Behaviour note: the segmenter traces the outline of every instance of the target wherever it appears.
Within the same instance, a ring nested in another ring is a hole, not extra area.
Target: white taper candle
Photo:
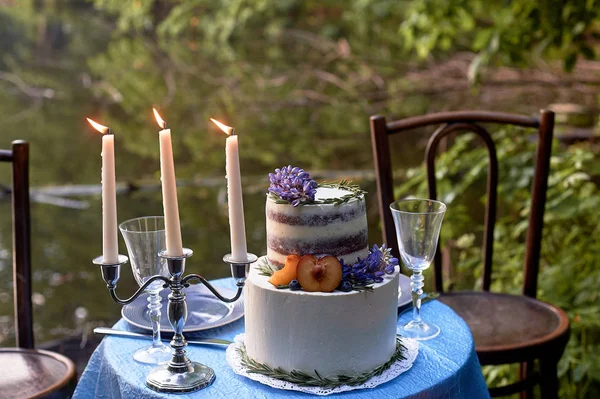
[[[242,262],[247,261],[247,250],[243,202],[239,156],[238,143],[238,135],[230,135],[226,140],[226,167],[228,199],[228,205],[230,229],[231,246],[232,260]]]
[[[118,263],[117,213],[116,194],[115,159],[114,152],[114,134],[104,134],[102,138],[102,170],[101,174],[102,182],[102,211],[103,233],[103,259],[105,263]]]
[[[170,256],[179,256],[183,255],[182,241],[178,205],[176,179],[171,138],[171,133],[170,129],[166,129],[159,132],[160,150],[160,162],[162,190],[165,224],[166,246],[166,253]]]

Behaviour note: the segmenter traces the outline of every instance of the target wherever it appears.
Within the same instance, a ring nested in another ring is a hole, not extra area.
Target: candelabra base
[[[195,362],[189,362],[187,371],[182,372],[178,370],[173,370],[169,363],[157,367],[151,371],[146,380],[146,385],[151,389],[158,392],[167,393],[183,393],[196,391],[207,387],[213,383],[215,379],[215,374],[213,369],[205,365]]]
[[[168,296],[167,316],[174,333],[171,343],[171,359],[168,363],[160,365],[152,370],[146,379],[146,385],[152,390],[163,393],[183,393],[196,391],[211,385],[215,379],[214,370],[202,364],[190,361],[186,355],[185,349],[187,343],[182,335],[188,313],[185,293],[182,291],[189,286],[189,281],[195,279],[201,282],[220,300],[229,303],[234,302],[240,298],[250,264],[257,260],[256,255],[248,253],[245,261],[241,262],[232,260],[231,254],[225,255],[224,261],[230,265],[232,274],[237,287],[236,295],[231,298],[223,297],[203,276],[192,274],[184,277],[186,259],[193,255],[190,249],[184,248],[182,256],[169,256],[165,251],[161,251],[158,256],[166,260],[167,268],[170,278],[158,274],[151,277],[128,299],[120,299],[115,292],[121,266],[129,260],[126,256],[120,255],[117,263],[105,262],[103,257],[97,257],[93,262],[101,267],[102,276],[114,301],[122,305],[128,304],[133,301],[154,282],[161,281],[164,288],[169,288],[171,292]]]

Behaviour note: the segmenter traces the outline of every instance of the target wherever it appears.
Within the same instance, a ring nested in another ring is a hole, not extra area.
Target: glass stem
[[[414,270],[411,279],[412,294],[413,306],[413,323],[422,323],[420,312],[421,308],[421,302],[423,291],[422,289],[424,285],[424,277],[421,270]]]
[[[148,302],[149,316],[151,322],[152,328],[153,339],[152,346],[157,347],[164,345],[161,340],[160,330],[161,308],[161,298],[158,290],[157,292],[153,292],[147,297]]]

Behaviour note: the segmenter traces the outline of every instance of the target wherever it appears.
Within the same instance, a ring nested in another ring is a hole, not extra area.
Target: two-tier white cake
[[[295,370],[318,374],[323,377],[343,375],[352,376],[371,371],[389,361],[396,349],[396,336],[398,281],[398,268],[380,277],[365,289],[355,289],[347,283],[346,289],[330,289],[326,292],[310,292],[307,287],[299,288],[296,279],[289,286],[275,286],[273,280],[264,275],[264,261],[276,269],[286,265],[288,255],[300,255],[298,274],[307,255],[312,260],[328,254],[336,257],[339,268],[346,267],[343,279],[348,279],[348,266],[369,256],[365,199],[362,191],[329,186],[317,188],[312,199],[297,207],[268,195],[266,206],[267,228],[267,255],[251,266],[245,289],[245,343],[247,354],[252,360],[288,371]],[[321,272],[310,271],[315,277]]]

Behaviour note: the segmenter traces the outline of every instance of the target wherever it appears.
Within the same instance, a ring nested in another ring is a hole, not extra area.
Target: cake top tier
[[[269,173],[270,185],[268,191],[268,198],[277,203],[282,204],[290,204],[295,207],[302,205],[321,204],[328,204],[339,205],[363,197],[365,192],[357,185],[354,185],[347,181],[343,180],[337,183],[324,183],[318,184],[310,177],[309,173],[300,168],[289,165],[281,168],[276,169],[274,173]]]

